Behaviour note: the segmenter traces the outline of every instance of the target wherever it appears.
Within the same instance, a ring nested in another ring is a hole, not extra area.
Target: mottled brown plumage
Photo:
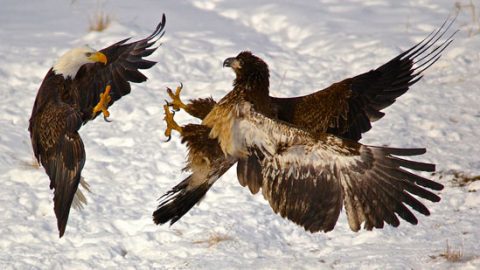
[[[50,179],[50,188],[54,190],[54,207],[60,238],[64,234],[71,206],[81,179],[81,174],[85,161],[85,152],[83,143],[79,135],[78,131],[82,125],[95,118],[100,112],[95,111],[94,107],[99,103],[101,94],[107,85],[111,85],[110,99],[104,99],[110,105],[131,91],[130,82],[144,82],[147,78],[138,70],[152,67],[156,63],[142,58],[152,54],[157,48],[150,48],[163,34],[165,23],[165,16],[151,36],[132,43],[126,43],[127,39],[114,44],[98,52],[85,48],[74,49],[68,52],[57,61],[53,68],[48,71],[38,91],[31,115],[29,129],[33,150],[36,158],[44,168]],[[97,57],[92,60],[93,55]]]
[[[201,119],[204,119],[208,113],[209,113],[216,102],[213,98],[209,97],[210,98],[202,98],[191,100],[187,107],[185,109],[186,112],[194,117]]]
[[[403,149],[369,146],[358,143],[362,133],[372,128],[370,123],[383,117],[381,110],[390,105],[414,83],[420,79],[423,71],[439,59],[441,53],[451,42],[451,36],[437,46],[437,42],[450,27],[442,27],[421,42],[375,70],[336,83],[325,89],[307,96],[291,98],[269,97],[268,66],[261,59],[248,52],[242,52],[237,57],[225,59],[224,65],[232,67],[236,74],[233,90],[217,103],[212,100],[195,100],[184,107],[186,111],[196,111],[203,120],[201,125],[189,125],[188,136],[182,131],[182,140],[187,143],[189,151],[188,165],[201,160],[203,164],[197,168],[187,166],[193,173],[167,194],[168,201],[162,197],[158,209],[153,213],[155,223],[175,222],[203,197],[210,187],[226,170],[229,165],[238,162],[237,173],[240,183],[255,193],[261,190],[275,212],[302,226],[310,232],[333,230],[341,209],[345,207],[350,228],[355,231],[359,230],[362,224],[365,229],[382,228],[385,222],[395,227],[399,225],[399,217],[414,225],[419,221],[406,205],[425,215],[429,215],[428,209],[412,195],[435,202],[441,199],[430,190],[442,190],[442,185],[405,170],[434,172],[436,165],[403,159],[399,157],[425,154],[425,149]],[[207,183],[196,196],[189,196],[199,185],[199,175],[210,175],[200,183]],[[192,177],[196,177],[195,185],[190,184]],[[207,153],[199,152],[202,147]],[[217,168],[221,163],[222,171]],[[205,149],[206,140],[209,146]]]

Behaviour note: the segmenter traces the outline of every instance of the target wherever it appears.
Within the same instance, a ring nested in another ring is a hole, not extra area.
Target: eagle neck
[[[261,72],[255,72],[248,74],[250,75],[237,74],[237,78],[235,79],[233,84],[234,88],[242,89],[246,90],[248,96],[255,98],[256,97],[262,99],[269,96],[269,74],[268,70]]]
[[[259,83],[255,84],[237,85],[234,87],[235,91],[243,97],[247,101],[251,103],[256,110],[268,116],[272,115],[270,103],[270,98],[269,93],[268,82],[263,84]]]

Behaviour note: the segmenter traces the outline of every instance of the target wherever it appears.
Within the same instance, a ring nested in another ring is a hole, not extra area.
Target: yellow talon
[[[96,113],[100,112],[100,110],[103,114],[105,121],[110,121],[107,119],[110,115],[110,114],[107,108],[108,108],[108,104],[110,103],[111,99],[110,93],[111,87],[111,85],[107,85],[104,92],[100,94],[100,99],[96,106],[93,108],[92,117],[95,117]]]
[[[185,109],[187,106],[181,101],[180,97],[180,93],[183,87],[183,84],[179,84],[181,85],[177,87],[175,93],[169,88],[167,86],[167,92],[170,97],[172,100],[171,102],[167,102],[167,105],[172,107],[175,111],[179,111],[181,109]]]
[[[164,120],[166,121],[167,125],[167,127],[165,131],[165,136],[168,137],[167,142],[171,139],[171,135],[173,129],[174,130],[178,131],[181,135],[182,131],[182,127],[181,127],[177,124],[173,118],[174,114],[174,112],[171,112],[169,109],[169,105],[167,104],[165,105],[164,106],[165,115]]]

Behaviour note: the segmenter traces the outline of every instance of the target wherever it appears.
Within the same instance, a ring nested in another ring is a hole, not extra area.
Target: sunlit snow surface
[[[0,8],[0,269],[307,269],[476,269],[480,268],[480,181],[461,187],[452,184],[452,173],[446,173],[439,181],[445,185],[440,203],[427,203],[432,216],[418,216],[419,224],[415,226],[402,222],[399,228],[386,227],[382,230],[351,232],[343,213],[333,232],[312,234],[274,214],[261,195],[253,196],[238,184],[234,170],[229,171],[212,189],[203,201],[172,227],[154,225],[151,216],[159,196],[185,177],[180,171],[184,164],[185,148],[175,134],[170,143],[165,143],[162,105],[167,97],[165,88],[184,84],[183,98],[214,96],[217,100],[230,90],[233,72],[222,68],[222,60],[247,49],[262,57],[270,66],[272,95],[285,96],[305,94],[325,87],[336,81],[376,68],[423,38],[455,12],[454,1],[423,0],[419,1],[332,1],[328,0],[308,1],[207,1],[143,0],[137,1],[1,0]],[[160,20],[163,12],[168,18],[162,46],[149,58],[159,62],[155,67],[145,72],[150,79],[144,84],[134,85],[131,94],[123,98],[110,109],[112,122],[108,124],[99,118],[83,127],[80,132],[86,147],[87,160],[83,173],[93,192],[87,195],[89,203],[84,210],[71,212],[65,236],[59,240],[48,178],[43,169],[35,167],[27,127],[35,96],[43,77],[59,55],[73,46],[88,44],[99,49],[126,37],[141,38],[149,34]],[[480,175],[480,34],[474,34],[480,26],[472,21],[471,9],[463,6],[454,27],[462,30],[440,61],[427,71],[424,78],[392,106],[385,110],[386,114],[361,141],[368,144],[401,147],[427,147],[428,153],[420,158],[424,161],[435,162],[439,171],[457,170],[470,175]],[[114,17],[114,23],[103,33],[88,33],[88,20],[99,9]],[[461,253],[460,262],[450,262],[443,256],[449,243],[451,251]],[[183,112],[174,117],[181,123],[196,121]]]

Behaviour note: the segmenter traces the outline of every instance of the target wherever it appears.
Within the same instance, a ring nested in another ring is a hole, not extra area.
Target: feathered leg
[[[211,128],[201,125],[190,124],[185,126],[181,127],[182,142],[187,144],[188,150],[188,161],[185,170],[189,170],[193,173],[160,198],[159,205],[153,215],[154,222],[157,224],[163,224],[169,221],[173,224],[189,211],[192,207],[202,199],[211,187],[237,160],[225,158],[216,140],[207,138]]]

